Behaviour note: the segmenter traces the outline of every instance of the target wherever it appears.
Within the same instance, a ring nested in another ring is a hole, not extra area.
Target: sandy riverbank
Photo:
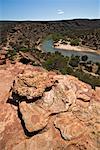
[[[91,52],[95,53],[100,54],[100,50],[94,50],[86,47],[76,46],[72,46],[68,44],[67,45],[65,44],[56,43],[54,46],[55,48],[67,50],[71,50],[78,51]]]

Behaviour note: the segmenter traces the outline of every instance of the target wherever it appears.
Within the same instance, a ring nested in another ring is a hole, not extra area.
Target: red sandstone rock
[[[80,81],[76,78],[68,75],[57,75],[53,72],[49,72],[39,67],[34,67],[30,65],[25,65],[18,63],[12,64],[8,63],[8,64],[0,66],[0,150],[33,150],[31,149],[38,150],[96,150],[100,149],[100,110],[99,91],[96,87],[96,91],[92,90],[90,85],[84,83]]]
[[[23,140],[25,139],[24,133],[22,128],[20,119],[19,119],[16,111],[14,111],[14,110],[11,106],[10,104],[0,104],[0,150],[6,150],[4,149],[11,150],[13,146],[14,145],[15,145],[19,143]]]
[[[60,130],[62,137],[66,140],[71,140],[75,138],[77,138],[83,134],[83,133],[87,131],[87,129],[85,125],[71,113],[66,112],[66,113],[59,114],[54,122],[56,128]]]
[[[52,131],[50,134],[50,131],[46,131],[48,132],[45,132],[39,135],[39,134],[35,136],[30,139],[23,141],[19,144],[14,147],[13,150],[34,150],[32,149],[37,150],[52,150],[53,148],[52,142],[53,138]]]
[[[24,73],[19,75],[15,81],[14,87],[14,91],[15,93],[17,92],[20,96],[24,96],[28,98],[26,99],[34,99],[32,98],[36,97],[42,96],[43,93],[46,89],[47,88],[51,87],[54,83],[53,76],[51,75],[48,74],[50,73],[42,72],[41,73],[34,71],[33,73],[31,70],[30,74],[26,75],[28,74],[24,74]]]
[[[96,87],[96,95],[99,100],[100,100],[100,87]]]
[[[20,102],[20,111],[22,115],[22,119],[24,120],[26,128],[29,132],[32,132],[37,131],[43,129],[47,125],[49,117],[49,113],[45,111],[45,110],[40,107],[39,107],[33,103],[34,104],[30,103],[32,104],[27,104],[26,102],[22,102],[21,104]]]
[[[58,92],[56,88],[53,87],[53,89],[47,92],[44,92],[43,96],[41,101],[38,101],[38,105],[47,111],[50,111],[51,114],[63,112],[68,110],[68,106],[67,108],[66,105],[63,100],[63,95],[59,92]]]
[[[13,84],[14,78],[15,77],[11,74],[12,73],[6,70],[0,70],[0,101],[1,103],[5,103],[10,95],[10,90]]]

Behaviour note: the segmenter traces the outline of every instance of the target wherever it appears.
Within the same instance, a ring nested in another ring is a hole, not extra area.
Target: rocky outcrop
[[[14,88],[13,92],[18,94],[20,96],[24,96],[28,99],[32,99],[36,97],[41,97],[43,95],[44,91],[48,90],[48,88],[52,87],[54,83],[53,79],[53,75],[51,74],[47,74],[49,73],[43,72],[39,73],[35,71],[36,72],[29,72],[27,75],[27,72],[19,75],[16,79],[15,81]]]
[[[13,64],[9,64],[1,65],[0,74],[0,148],[3,150],[33,150],[69,150],[98,150],[100,147],[100,104],[99,87],[94,90],[87,84],[80,81],[76,78],[72,76],[66,75],[58,75],[53,72],[49,72],[40,67],[34,67],[30,65],[24,65],[20,63]]]

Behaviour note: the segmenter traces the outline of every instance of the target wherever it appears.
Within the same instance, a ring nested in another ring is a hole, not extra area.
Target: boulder
[[[43,92],[47,90],[49,90],[50,86],[51,88],[55,81],[53,78],[53,75],[46,72],[42,72],[40,73],[36,71],[32,72],[31,70],[29,75],[28,73],[28,75],[23,73],[24,74],[18,74],[20,75],[16,78],[13,90],[14,92],[19,94],[19,96],[24,96],[28,98],[26,99],[33,99],[34,97],[38,97],[42,96]]]

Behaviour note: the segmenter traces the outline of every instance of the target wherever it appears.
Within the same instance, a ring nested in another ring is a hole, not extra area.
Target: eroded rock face
[[[69,112],[68,114],[67,112],[65,113],[59,114],[54,122],[55,127],[60,130],[62,137],[66,140],[71,140],[77,138],[83,134],[87,131],[86,126],[78,119],[71,113]]]
[[[0,70],[0,102],[4,103],[5,102],[6,102],[9,96],[10,90],[13,84],[14,78],[14,77],[11,73],[11,72],[4,70]]]
[[[13,150],[19,150],[17,149],[22,150],[33,150],[31,149],[38,150],[52,150],[53,148],[52,142],[53,138],[53,135],[51,131],[50,133],[51,129],[50,131],[48,130],[49,131],[42,133],[44,134],[37,135],[33,137],[30,139],[23,141],[19,144],[14,147]]]
[[[2,65],[0,71],[0,148],[3,150],[33,150],[62,150],[98,150],[100,147],[100,99],[98,89],[95,91],[88,85],[80,81],[76,78],[72,76],[66,75],[58,75],[53,72],[49,72],[39,67],[34,67],[30,65],[24,65],[19,63],[12,64]]]
[[[96,95],[99,99],[100,97],[100,87],[96,87]]]
[[[43,96],[42,95],[46,89],[47,91],[48,89],[48,88],[52,87],[54,83],[53,75],[45,72],[40,72],[42,73],[37,72],[33,71],[35,72],[30,72],[30,74],[29,75],[24,73],[19,75],[15,81],[14,87],[14,91],[15,93],[17,92],[20,96],[24,96],[28,98],[26,99],[33,99],[35,97]]]
[[[33,103],[29,104],[25,103],[27,102],[22,102],[21,104],[20,102],[19,108],[20,106],[20,111],[22,115],[22,117],[25,123],[25,125],[28,131],[31,132],[37,131],[43,129],[47,125],[49,117],[49,113],[40,107]]]
[[[3,150],[7,149],[8,150],[12,149],[13,146],[19,143],[23,140],[25,139],[24,131],[23,131],[20,119],[18,117],[17,113],[12,107],[10,104],[0,104],[0,149]]]

